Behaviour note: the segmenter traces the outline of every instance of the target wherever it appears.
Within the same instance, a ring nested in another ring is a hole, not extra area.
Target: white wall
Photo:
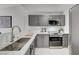
[[[13,7],[9,7],[4,9],[0,9],[0,16],[12,16],[12,26],[16,25],[20,26],[21,30],[24,31],[25,31],[25,27],[24,23],[25,25],[24,20],[24,15],[25,15],[21,6],[11,6]],[[8,38],[11,39],[10,35],[12,34],[10,34],[11,30],[10,28],[0,28],[0,32],[5,33],[7,33]],[[14,32],[16,35],[18,31],[15,32],[14,30]],[[5,40],[7,39],[2,39]],[[4,37],[6,37],[5,35]],[[18,32],[18,34],[19,34],[19,33]],[[0,38],[1,38],[1,37],[0,36]],[[0,39],[0,41],[1,41],[1,40]]]
[[[25,29],[24,22],[24,15],[23,11],[20,6],[15,6],[7,8],[3,9],[0,9],[0,16],[12,16],[12,26],[17,25],[21,27],[22,31],[26,30]],[[2,29],[1,27],[0,29]],[[5,27],[5,29],[6,29],[6,28]]]
[[[65,33],[69,33],[69,10],[67,10],[64,12],[65,16],[65,24],[66,22],[64,29]]]

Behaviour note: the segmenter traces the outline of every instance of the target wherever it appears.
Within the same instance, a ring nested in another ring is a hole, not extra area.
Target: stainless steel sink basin
[[[30,38],[22,38],[12,44],[0,50],[1,51],[17,51],[21,50],[22,47],[28,42]]]

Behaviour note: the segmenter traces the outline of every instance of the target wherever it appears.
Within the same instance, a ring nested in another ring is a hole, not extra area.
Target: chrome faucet
[[[11,42],[13,42],[15,37],[14,33],[13,32],[14,29],[17,28],[18,28],[19,32],[21,32],[21,28],[20,27],[16,25],[17,26],[13,26],[12,28],[11,35]]]

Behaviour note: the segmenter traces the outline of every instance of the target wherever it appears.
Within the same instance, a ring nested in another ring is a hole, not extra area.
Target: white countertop
[[[50,34],[47,32],[40,32],[38,33],[34,33],[30,39],[24,46],[20,51],[0,51],[0,55],[24,55],[25,53],[28,49],[31,44],[34,40],[37,34]],[[0,46],[0,50],[1,49],[13,43],[21,38],[25,38],[24,37],[28,38],[30,36],[25,36],[26,34],[23,35],[23,34],[19,36],[18,39],[16,37],[14,42],[8,42],[6,43],[2,46]]]
[[[47,32],[39,32],[37,33],[33,33],[32,37],[30,39],[24,46],[20,51],[0,51],[0,55],[24,55],[28,49],[31,44],[34,40],[37,34],[50,34]],[[1,49],[11,44],[20,39],[21,38],[25,37],[28,38],[30,36],[26,36],[26,33],[22,33],[24,34],[19,35],[18,39],[16,37],[14,42],[8,42],[2,46],[0,46],[0,50]]]

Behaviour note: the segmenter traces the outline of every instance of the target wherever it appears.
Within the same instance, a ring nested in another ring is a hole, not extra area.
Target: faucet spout
[[[15,28],[18,28],[19,32],[21,32],[21,28],[20,27],[16,25],[17,26],[13,26],[12,28],[11,35],[11,42],[13,42],[15,37],[14,33],[13,32]]]

